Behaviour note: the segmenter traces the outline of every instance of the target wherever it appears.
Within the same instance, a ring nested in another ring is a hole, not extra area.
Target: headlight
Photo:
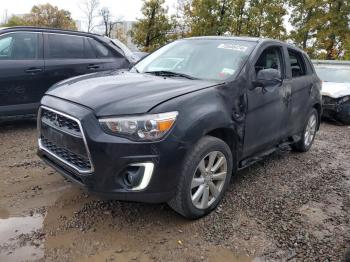
[[[129,138],[132,140],[141,141],[147,141],[156,140],[162,138],[171,128],[175,122],[178,112],[175,111],[166,113],[143,115],[139,116],[121,117],[115,117],[98,119],[102,127],[106,132],[117,136],[121,136]]]
[[[350,96],[346,96],[344,97],[343,97],[338,100],[340,104],[342,104],[348,101],[349,99],[350,101]]]

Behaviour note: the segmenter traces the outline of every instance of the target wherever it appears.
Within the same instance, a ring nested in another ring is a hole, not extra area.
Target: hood
[[[205,88],[218,84],[210,81],[192,80],[181,78],[174,78],[162,77],[146,74],[133,73],[125,71],[115,71],[113,72],[105,72],[86,75],[72,78],[59,83],[53,86],[46,94],[52,96],[67,100],[91,108],[97,116],[103,116],[145,113],[155,106],[165,101],[178,96]]]
[[[327,82],[323,82],[322,87],[322,95],[331,97],[336,99],[342,97],[349,95],[350,95],[350,83],[343,83]]]

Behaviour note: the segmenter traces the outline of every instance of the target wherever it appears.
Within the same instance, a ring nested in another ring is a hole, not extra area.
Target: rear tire
[[[314,140],[317,130],[319,123],[319,119],[318,112],[313,108],[309,113],[301,135],[301,139],[296,143],[292,145],[292,149],[295,151],[302,152],[308,152],[311,147],[314,141]]]
[[[216,208],[223,197],[229,183],[231,176],[233,163],[231,150],[225,142],[217,138],[209,136],[205,136],[199,140],[193,148],[187,155],[185,159],[176,192],[175,196],[168,203],[170,207],[183,216],[190,219],[194,219],[202,217],[206,215]]]

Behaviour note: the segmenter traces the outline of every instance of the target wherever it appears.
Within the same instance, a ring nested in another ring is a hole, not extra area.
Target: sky
[[[85,0],[1,0],[0,7],[0,23],[4,18],[5,12],[9,16],[12,14],[22,14],[29,13],[33,5],[44,4],[49,3],[62,9],[65,9],[71,12],[73,19],[76,20],[84,21],[84,15],[80,7]],[[124,20],[128,21],[132,21],[141,16],[140,10],[142,5],[142,0],[99,0],[100,3],[99,8],[105,7],[109,8],[114,16],[119,18],[120,17]],[[166,0],[166,4],[171,12],[177,0]]]

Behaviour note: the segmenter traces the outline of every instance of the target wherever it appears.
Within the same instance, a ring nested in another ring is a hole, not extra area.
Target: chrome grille
[[[82,174],[93,173],[93,166],[91,160],[90,154],[82,128],[79,120],[61,112],[42,106],[39,112],[39,120],[38,124],[39,132],[39,148],[51,155],[51,158],[56,159],[61,162]]]
[[[77,135],[81,135],[81,132],[78,123],[75,121],[57,113],[44,109],[42,109],[41,119],[47,124],[67,132],[71,132]]]
[[[80,170],[87,171],[91,169],[91,165],[89,159],[84,157],[69,151],[69,150],[60,147],[51,142],[47,139],[42,137],[41,141],[42,145],[51,152],[56,155],[68,162],[79,168]]]

